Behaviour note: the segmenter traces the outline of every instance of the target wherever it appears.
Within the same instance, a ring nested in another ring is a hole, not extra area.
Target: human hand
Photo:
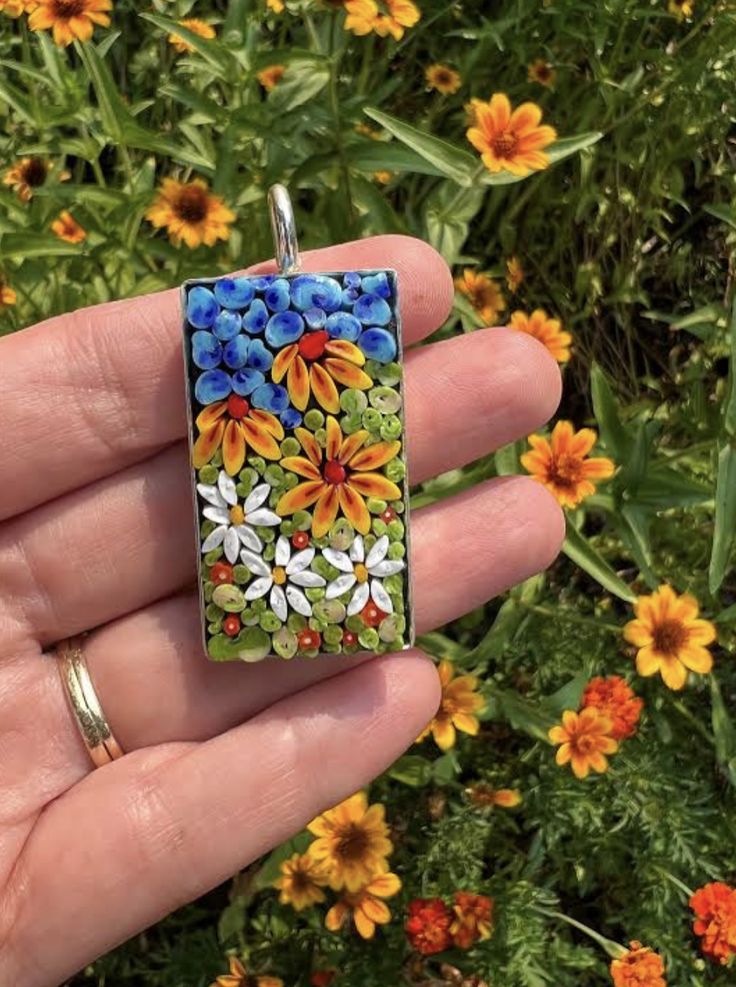
[[[393,656],[263,662],[259,665],[211,664],[202,653],[195,576],[177,292],[166,292],[63,315],[0,341],[2,460],[0,464],[0,984],[50,987],[121,941],[220,882],[375,777],[411,743],[437,710],[439,684],[432,664],[416,650]],[[407,352],[406,409],[412,483],[463,465],[539,427],[554,411],[561,391],[557,367],[540,343],[519,331],[488,329]],[[564,530],[558,506],[542,486],[523,476],[491,480],[412,515],[412,561],[416,620],[419,633],[457,617],[549,564],[559,548]],[[389,235],[304,254],[306,270],[350,270],[390,265],[400,272],[405,342],[416,342],[443,323],[452,299],[452,281],[441,257],[420,241]],[[52,656],[42,654],[60,640],[95,627],[83,650],[106,716],[127,755],[95,771],[79,736]]]

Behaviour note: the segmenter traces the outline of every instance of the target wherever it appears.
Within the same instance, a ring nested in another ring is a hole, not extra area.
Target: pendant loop
[[[279,271],[283,274],[292,274],[301,271],[301,266],[294,213],[289,193],[282,184],[274,184],[269,190],[268,197],[275,248],[275,256]]]

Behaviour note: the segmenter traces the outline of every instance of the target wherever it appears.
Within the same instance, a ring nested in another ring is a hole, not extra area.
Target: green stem
[[[340,167],[340,174],[344,192],[349,228],[354,226],[356,219],[351,190],[350,173],[344,145],[342,130],[342,122],[339,97],[339,75],[341,59],[341,52],[336,52],[336,41],[337,13],[332,15],[329,40],[330,64],[329,95],[335,134],[335,145]]]
[[[580,922],[558,911],[548,910],[538,906],[532,905],[533,910],[542,915],[560,920],[572,926],[587,935],[602,947],[612,959],[618,959],[622,957],[626,954],[627,950],[618,943],[603,936],[594,930]]]
[[[681,891],[686,895],[688,899],[692,897],[693,892],[689,887],[664,868],[657,865],[654,869],[677,888],[677,889]]]
[[[690,712],[681,700],[673,700],[672,705],[711,746],[715,747],[715,739],[705,726],[701,723],[699,719]]]
[[[534,613],[554,620],[561,619],[570,623],[602,630],[620,636],[623,629],[618,625],[601,621],[596,618],[583,616],[571,613],[563,609],[555,609],[541,605],[528,603],[522,600],[518,600],[519,605]]]
[[[443,210],[440,215],[440,220],[445,220],[452,219],[454,211],[462,201],[464,196],[474,187],[486,171],[485,166],[481,163],[473,175],[470,187],[460,186],[458,191]]]
[[[373,63],[373,56],[375,45],[375,35],[371,33],[364,42],[362,62],[357,84],[357,91],[360,96],[364,96],[367,91],[370,73]]]

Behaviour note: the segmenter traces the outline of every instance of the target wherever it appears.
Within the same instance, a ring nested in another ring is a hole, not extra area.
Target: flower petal
[[[213,428],[225,414],[227,407],[227,401],[220,401],[213,404],[206,406],[196,419],[195,423],[200,432],[204,431],[208,431]]]
[[[289,561],[291,552],[291,547],[288,539],[285,535],[280,535],[276,543],[274,561],[276,565],[282,567],[286,566]]]
[[[217,486],[199,483],[196,489],[200,496],[209,504],[215,507],[226,508],[227,505]]]
[[[365,562],[366,567],[370,569],[385,558],[389,545],[389,540],[388,535],[382,535],[375,543],[369,552]]]
[[[311,480],[317,480],[321,479],[321,474],[319,470],[310,460],[300,456],[284,457],[280,462],[282,468],[290,471]]]
[[[290,398],[295,407],[302,411],[306,409],[309,400],[310,392],[310,379],[305,362],[301,356],[297,355],[289,368],[287,380],[287,387]]]
[[[325,594],[326,599],[335,599],[351,589],[356,582],[356,576],[352,573],[344,573],[328,584]]]
[[[274,512],[268,509],[260,508],[247,515],[249,523],[258,526],[272,527],[280,524],[281,518]]]
[[[347,553],[333,549],[328,547],[323,550],[323,555],[332,566],[344,573],[353,573],[353,563]]]
[[[337,358],[326,358],[323,363],[324,368],[333,378],[346,387],[364,390],[370,389],[373,385],[372,379],[361,369],[348,361]]]
[[[283,495],[276,506],[276,512],[282,517],[300,510],[304,510],[311,506],[323,493],[327,489],[327,485],[321,479],[308,481],[300,484]]]
[[[270,578],[271,572],[270,568],[266,562],[262,558],[262,557],[247,549],[241,550],[241,559],[243,563],[249,570],[253,574],[259,576],[267,576]]]
[[[321,483],[321,490],[313,513],[312,532],[318,538],[326,535],[336,518],[341,501],[340,491],[342,488]]]
[[[224,420],[221,420],[212,427],[200,434],[196,441],[192,451],[192,461],[194,469],[199,469],[209,463],[216,451],[220,448],[226,424]]]
[[[362,447],[369,434],[366,430],[360,430],[350,435],[345,437],[339,451],[338,460],[343,465],[347,463],[357,451],[358,449]]]
[[[220,546],[223,542],[227,529],[227,525],[221,525],[213,530],[204,541],[201,548],[203,554],[205,554]]]
[[[271,375],[274,382],[279,383],[290,367],[294,358],[298,352],[298,344],[294,343],[281,349],[276,355],[271,370]]]
[[[229,474],[234,475],[241,470],[245,461],[246,447],[243,430],[240,422],[231,420],[227,424],[223,435],[222,446],[223,460],[225,468]]]
[[[290,582],[298,586],[314,588],[317,587],[324,587],[327,581],[319,574],[307,569],[293,574],[289,576]]]
[[[326,442],[325,455],[328,460],[337,460],[343,443],[343,437],[341,429],[336,419],[332,416],[327,416],[326,425],[327,440]]]
[[[684,686],[687,680],[687,670],[684,664],[679,660],[675,658],[665,658],[660,665],[660,670],[663,681],[670,689],[677,691],[681,690]]]
[[[349,603],[347,609],[347,615],[352,616],[359,613],[365,606],[368,602],[370,595],[368,583],[364,583],[357,586]]]
[[[286,594],[288,602],[295,611],[303,616],[308,617],[312,615],[312,609],[311,605],[304,594],[294,586],[287,584],[286,589]]]
[[[258,455],[271,459],[277,459],[281,456],[280,448],[274,437],[268,432],[264,426],[247,418],[239,423],[249,444]],[[235,472],[239,471],[240,467]]]
[[[286,571],[288,575],[300,572],[307,568],[312,563],[316,551],[314,547],[309,547],[295,554],[286,566]]]
[[[262,552],[263,548],[263,543],[252,528],[249,525],[245,524],[236,527],[235,529],[242,544],[248,549],[256,553]]]
[[[250,412],[250,417],[257,425],[261,426],[278,440],[282,440],[285,434],[283,427],[278,419],[271,413],[260,409],[252,408]]]
[[[310,461],[317,467],[322,461],[323,456],[322,451],[313,434],[300,426],[295,429],[295,435],[305,452]]]
[[[310,369],[309,376],[312,392],[315,398],[325,411],[335,414],[340,411],[339,398],[336,386],[330,375],[318,364],[314,362]]]
[[[250,601],[261,598],[266,595],[273,583],[270,574],[267,576],[259,577],[247,586],[244,596],[247,601]]]
[[[339,339],[332,339],[325,345],[325,350],[330,356],[340,358],[360,367],[364,365],[366,361],[366,357],[357,345],[347,340]]]
[[[391,598],[378,578],[371,580],[370,591],[372,598],[377,607],[388,614],[392,614],[394,609]]]
[[[350,460],[349,465],[352,470],[365,471],[373,471],[384,465],[397,456],[401,448],[401,444],[398,440],[391,442],[379,442],[359,450]]]
[[[288,614],[287,600],[283,590],[280,586],[273,585],[270,593],[269,602],[271,608],[281,622],[286,622]]]
[[[228,525],[230,522],[230,516],[228,511],[222,508],[209,506],[203,509],[202,514],[206,519],[210,520],[219,525]]]
[[[235,480],[224,471],[220,470],[218,478],[218,489],[224,501],[231,506],[235,506],[238,501]]]
[[[272,489],[268,483],[263,483],[256,486],[247,497],[244,503],[244,510],[246,515],[260,507],[268,498]]]
[[[349,557],[354,562],[363,562],[365,557],[364,541],[362,535],[357,534],[349,550]]]
[[[370,532],[371,521],[370,516],[360,491],[344,483],[340,488],[339,501],[344,514],[347,519],[359,533],[364,535]]]
[[[395,484],[379,473],[366,473],[364,474],[355,474],[350,477],[349,485],[352,490],[368,497],[374,497],[385,500],[398,500],[401,496],[401,491]],[[367,529],[357,528],[363,534],[367,533]]]
[[[225,535],[223,548],[225,555],[229,563],[235,564],[238,558],[241,543],[236,530],[234,527],[229,527]]]
[[[405,565],[404,561],[400,560],[385,560],[371,567],[369,571],[372,576],[384,577],[396,574],[404,569]]]

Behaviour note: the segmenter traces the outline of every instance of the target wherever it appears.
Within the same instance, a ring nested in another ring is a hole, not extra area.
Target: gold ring
[[[72,638],[59,643],[56,650],[56,660],[69,703],[84,743],[96,767],[100,767],[123,756],[124,752],[115,738],[103,712],[92,682],[82,651],[81,638]]]

